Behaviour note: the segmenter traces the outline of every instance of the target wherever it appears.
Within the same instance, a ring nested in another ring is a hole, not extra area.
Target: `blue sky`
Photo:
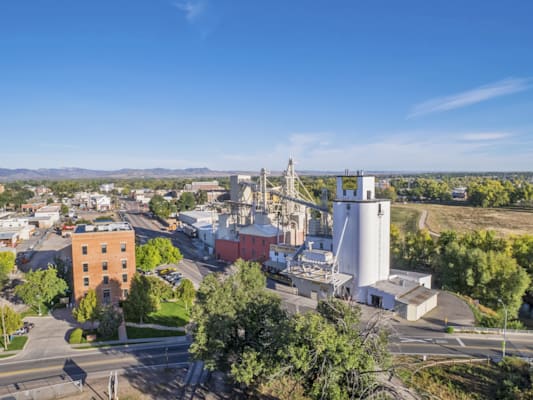
[[[2,153],[0,168],[80,167],[99,169],[208,167],[214,169],[283,169],[290,154],[296,159],[297,169],[438,170],[533,170],[533,3],[529,1],[356,1],[266,0],[0,0],[0,129]]]

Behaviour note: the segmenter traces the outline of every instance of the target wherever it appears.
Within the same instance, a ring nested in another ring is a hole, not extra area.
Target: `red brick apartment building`
[[[121,300],[127,297],[130,286],[131,280],[136,270],[135,249],[135,236],[134,231],[128,223],[121,222],[98,225],[79,225],[72,235],[72,270],[74,297],[76,304],[85,296],[89,289],[95,289],[98,299],[103,304],[117,304]]]

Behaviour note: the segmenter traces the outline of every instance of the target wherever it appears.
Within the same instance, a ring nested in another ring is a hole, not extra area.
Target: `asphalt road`
[[[186,278],[190,279],[197,288],[206,275],[213,272],[223,272],[227,269],[227,264],[212,260],[205,260],[206,254],[198,245],[199,242],[190,238],[182,232],[178,231],[172,232],[167,232],[159,221],[149,218],[145,214],[138,210],[136,203],[126,200],[125,204],[127,212],[124,213],[124,218],[133,226],[138,242],[142,244],[151,239],[159,237],[169,238],[172,242],[174,246],[178,247],[184,258],[180,264],[180,270]]]
[[[188,343],[181,342],[176,344],[170,343],[158,343],[126,347],[120,346],[105,349],[87,350],[79,350],[67,357],[60,356],[34,360],[6,360],[0,364],[0,395],[18,388],[28,387],[35,380],[50,379],[63,379],[67,376],[74,380],[79,379],[84,379],[89,375],[117,369],[125,371],[148,367],[161,366],[168,364],[186,364],[189,360]],[[460,336],[443,334],[430,337],[398,336],[391,336],[389,349],[392,353],[401,354],[437,355],[457,357],[469,357],[498,359],[501,355],[502,338],[480,335]],[[514,335],[507,340],[507,354],[522,357],[533,358],[533,341],[525,336]]]
[[[425,336],[409,336],[397,335],[389,337],[390,343],[390,349],[392,353],[401,354],[441,355],[445,356],[468,357],[473,357],[480,358],[484,357],[497,358],[501,357],[503,337],[487,336],[479,334],[463,335],[449,335],[444,333],[439,335]],[[533,338],[528,335],[514,335],[507,338],[506,345],[506,354],[526,358],[533,358]]]
[[[119,369],[124,370],[131,370],[144,367],[163,366],[170,364],[180,364],[189,362],[188,343],[181,342],[177,344],[164,344],[138,345],[131,347],[118,346],[104,349],[90,350],[77,350],[78,354],[67,357],[61,356],[35,360],[21,361],[11,360],[0,363],[0,395],[7,393],[18,387],[22,388],[37,380],[48,379],[63,379],[68,376],[73,380],[84,379],[90,374]]]

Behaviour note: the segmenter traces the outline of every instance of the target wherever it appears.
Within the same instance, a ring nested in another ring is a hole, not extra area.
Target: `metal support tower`
[[[266,214],[268,213],[267,204],[267,172],[265,168],[262,168],[260,174],[260,184],[261,204],[261,208],[262,212]]]

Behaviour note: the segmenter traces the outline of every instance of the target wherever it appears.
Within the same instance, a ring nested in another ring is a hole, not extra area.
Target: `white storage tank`
[[[346,273],[355,276],[349,293],[358,301],[366,302],[366,287],[380,280],[388,280],[390,264],[389,258],[390,232],[390,200],[375,199],[375,179],[371,176],[365,176],[361,171],[354,175],[337,176],[337,197],[333,206],[333,247],[341,273]]]

